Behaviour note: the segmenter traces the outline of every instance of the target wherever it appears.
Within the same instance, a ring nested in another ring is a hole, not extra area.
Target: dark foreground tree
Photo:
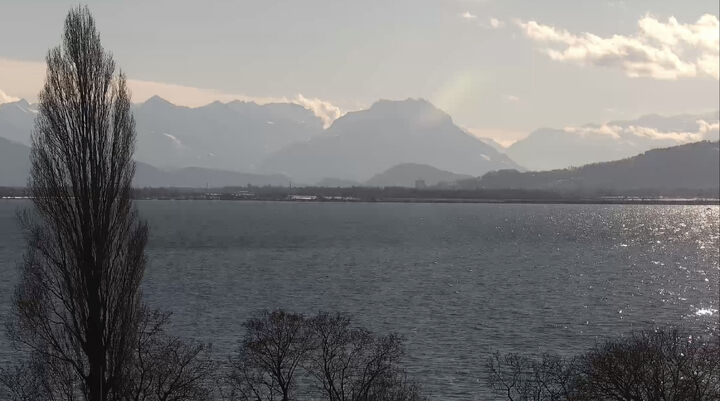
[[[147,373],[151,366],[137,360],[140,356],[166,362],[169,366],[154,364],[155,390],[167,388],[158,384],[157,377],[184,378],[185,367],[199,355],[199,350],[168,338],[148,340],[141,328],[142,316],[140,285],[146,262],[144,251],[147,239],[147,226],[139,220],[130,200],[131,183],[135,167],[132,157],[135,143],[135,126],[125,76],[116,73],[113,59],[102,47],[94,21],[86,7],[77,7],[67,15],[61,45],[48,53],[46,82],[39,96],[39,111],[32,140],[30,190],[34,208],[23,220],[28,230],[28,246],[15,296],[16,318],[7,331],[18,347],[27,352],[23,365],[0,373],[15,399],[97,401],[147,398],[133,391],[132,384],[137,383],[137,375]],[[152,399],[196,399],[192,397],[167,398],[160,396]],[[150,357],[146,355],[151,351],[160,352]],[[151,348],[138,349],[144,343]]]
[[[539,358],[535,358],[514,354],[503,355],[495,354],[487,363],[489,387],[497,394],[511,401],[654,401],[658,400],[707,401],[720,400],[720,352],[716,338],[698,338],[672,330],[645,331],[634,333],[624,338],[607,340],[582,355],[569,359],[547,354]]]

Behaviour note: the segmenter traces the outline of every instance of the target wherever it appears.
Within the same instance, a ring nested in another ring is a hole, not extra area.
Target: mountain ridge
[[[455,125],[450,116],[423,99],[407,99],[402,101],[380,100],[367,109],[348,113],[338,119],[321,135],[304,142],[291,144],[269,156],[261,165],[261,171],[284,173],[306,183],[316,182],[331,173],[334,178],[363,182],[377,173],[400,163],[428,164],[437,168],[462,174],[477,175],[497,168],[522,168],[509,158]]]
[[[513,170],[502,170],[488,173],[478,179],[468,180],[459,183],[462,188],[493,189],[558,190],[564,191],[607,190],[621,191],[646,189],[663,190],[687,189],[694,190],[713,190],[717,192],[720,188],[720,141],[701,141],[672,147],[652,149],[632,157],[614,161],[588,164],[579,167],[537,172],[521,172]]]

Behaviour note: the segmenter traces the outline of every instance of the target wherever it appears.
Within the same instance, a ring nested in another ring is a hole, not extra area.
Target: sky
[[[559,127],[631,119],[648,113],[671,114],[708,112],[720,108],[718,73],[718,0],[606,0],[526,1],[494,0],[226,0],[119,1],[101,0],[86,2],[94,15],[104,44],[129,78],[134,101],[140,102],[156,94],[180,105],[199,106],[217,100],[287,101],[305,105],[330,123],[345,112],[365,108],[379,99],[425,98],[451,115],[457,124],[479,135],[492,137],[506,144],[542,127]],[[0,102],[23,98],[34,102],[44,79],[44,58],[49,48],[58,45],[66,13],[76,2],[57,0],[0,0]]]

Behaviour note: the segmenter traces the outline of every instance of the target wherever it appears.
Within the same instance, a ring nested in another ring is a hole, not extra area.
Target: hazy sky
[[[99,27],[104,44],[131,79],[135,102],[157,93],[179,104],[194,105],[237,98],[265,101],[284,99],[308,105],[331,118],[344,111],[366,107],[378,99],[426,98],[452,115],[460,126],[508,141],[542,126],[556,127],[631,118],[648,113],[675,114],[719,109],[718,68],[718,0],[652,1],[567,0],[563,1],[441,0],[343,0],[109,1],[88,1]],[[75,1],[0,0],[0,99],[18,97],[34,99],[43,79],[43,59],[48,49],[58,44],[65,14]]]

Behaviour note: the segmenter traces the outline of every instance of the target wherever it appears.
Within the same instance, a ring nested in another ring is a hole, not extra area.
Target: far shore
[[[407,203],[426,204],[437,203],[460,204],[554,204],[605,205],[675,205],[679,206],[688,205],[720,206],[720,199],[714,198],[539,198],[535,199],[529,198],[520,199],[506,198],[489,199],[485,198],[388,198],[339,200],[341,199],[303,199],[251,198],[224,198],[202,197],[144,197],[133,199],[137,201],[199,201],[230,202],[234,201],[243,202],[273,202],[284,203],[288,202],[301,203]],[[0,200],[28,200],[32,198],[25,196],[0,196]]]

